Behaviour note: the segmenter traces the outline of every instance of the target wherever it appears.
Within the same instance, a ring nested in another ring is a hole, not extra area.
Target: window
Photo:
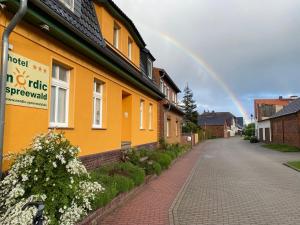
[[[149,106],[149,129],[152,130],[153,128],[153,124],[152,126],[153,122],[153,106],[151,103]]]
[[[179,128],[178,129],[179,124],[177,120],[176,122],[176,125],[175,130],[176,136],[178,136],[178,132]]]
[[[132,41],[129,37],[128,39],[128,57],[131,61],[132,59]]]
[[[273,116],[276,112],[276,106],[274,105],[270,105],[264,104],[260,106],[261,114],[262,117],[269,117]]]
[[[171,120],[169,119],[167,120],[166,129],[166,133],[167,137],[170,137],[170,124]]]
[[[149,59],[148,58],[147,65],[147,73],[148,77],[152,79],[152,74],[153,66],[153,62]]]
[[[70,71],[67,69],[59,65],[55,64],[53,64],[52,80],[51,85],[51,93],[50,126],[53,127],[67,127],[68,125],[68,115],[69,81],[69,77]]]
[[[74,0],[58,0],[61,2],[69,9],[73,11],[74,11]]]
[[[143,122],[144,118],[144,100],[141,100],[140,103],[140,129],[143,129],[144,127],[144,120]]]
[[[164,83],[162,79],[160,79],[160,84],[161,92],[164,93]]]
[[[113,34],[113,46],[118,49],[119,49],[119,45],[120,31],[120,27],[119,25],[115,23],[114,25]]]
[[[164,90],[163,92],[166,96],[167,94],[167,87],[165,83],[164,86]]]
[[[103,83],[97,80],[94,81],[93,96],[93,127],[96,128],[102,128],[102,122],[103,98]]]
[[[170,100],[170,94],[169,87],[167,87],[167,91],[166,95],[168,100]]]

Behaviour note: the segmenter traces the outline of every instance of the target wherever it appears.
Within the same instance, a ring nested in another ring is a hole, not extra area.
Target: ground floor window
[[[176,136],[178,136],[178,132],[179,128],[178,129],[179,124],[177,120],[176,123],[175,130]]]
[[[70,73],[69,69],[66,68],[57,64],[53,64],[52,74],[51,89],[51,94],[50,117],[50,126],[53,127],[67,127],[68,125],[69,95],[69,79]]]
[[[153,122],[153,105],[151,104],[149,104],[149,128],[150,130],[153,129],[153,124],[152,126]]]
[[[170,137],[170,126],[171,120],[169,119],[167,120],[166,129],[166,133],[167,137]]]
[[[143,129],[144,127],[144,100],[140,100],[140,129]]]
[[[94,81],[93,96],[93,127],[96,128],[102,128],[103,106],[103,82],[96,80]]]

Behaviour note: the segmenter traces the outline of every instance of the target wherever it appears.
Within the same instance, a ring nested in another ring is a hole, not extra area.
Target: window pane
[[[66,107],[67,101],[66,103],[67,97],[67,91],[64,89],[59,88],[58,95],[58,109],[57,122],[60,123],[64,123],[68,122],[66,120]]]
[[[97,82],[95,82],[95,92],[100,93],[101,93],[101,84]]]
[[[53,86],[51,86],[51,99],[50,114],[50,122],[55,122],[55,109],[56,93],[56,88]]]
[[[101,123],[101,100],[96,98],[95,97],[95,102],[94,117],[94,121],[95,125],[100,125]]]
[[[59,68],[59,80],[67,82],[67,71],[69,70],[64,69],[66,68],[60,67]]]
[[[52,78],[57,78],[56,74],[57,68],[57,66],[55,65],[53,65],[52,72]]]

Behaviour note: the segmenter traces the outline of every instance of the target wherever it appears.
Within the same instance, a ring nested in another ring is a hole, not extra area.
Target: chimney
[[[279,99],[282,100],[283,98],[283,96],[279,96]]]

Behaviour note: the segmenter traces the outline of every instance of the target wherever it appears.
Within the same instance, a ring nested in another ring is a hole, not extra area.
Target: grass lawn
[[[298,148],[296,147],[283,144],[266,144],[261,146],[263,146],[263,147],[274,150],[282,152],[300,152],[300,148]]]
[[[300,161],[291,161],[287,163],[288,165],[299,170],[300,170]]]

